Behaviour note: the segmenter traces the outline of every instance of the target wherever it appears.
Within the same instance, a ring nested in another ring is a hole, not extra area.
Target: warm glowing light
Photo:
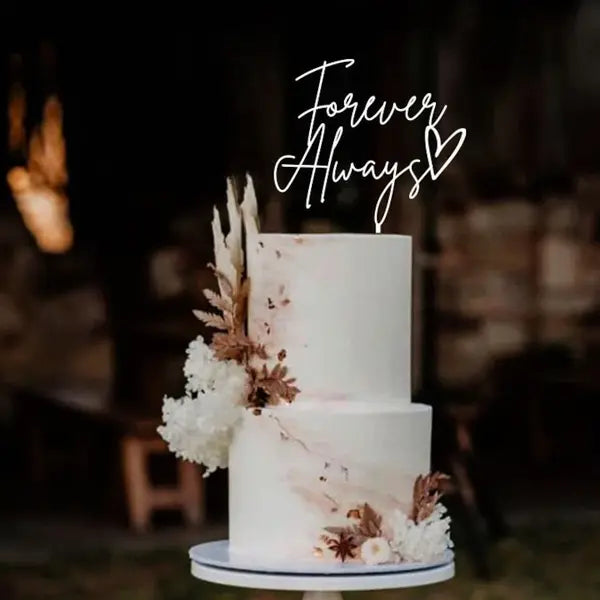
[[[10,92],[8,107],[9,132],[8,141],[10,151],[25,151],[26,143],[26,137],[24,124],[26,111],[26,102],[25,93],[21,85],[14,85]]]
[[[15,201],[26,226],[34,236],[39,247],[44,251],[50,253],[62,253],[70,248],[73,242],[73,233],[68,216],[68,202],[65,196],[46,186],[34,186],[27,170],[21,167],[16,167],[9,172],[7,179],[12,190]]]
[[[41,250],[51,253],[63,253],[71,248],[73,241],[73,232],[68,213],[68,200],[64,190],[68,180],[66,164],[66,151],[62,128],[62,107],[57,97],[49,97],[45,105],[42,123],[30,140],[27,167],[14,167],[7,175],[7,180],[18,208],[25,224],[32,234]],[[24,116],[24,94],[12,93],[10,99],[9,118],[11,135],[9,143],[18,142]]]

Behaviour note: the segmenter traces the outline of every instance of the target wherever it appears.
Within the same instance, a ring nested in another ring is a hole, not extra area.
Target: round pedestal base
[[[342,591],[365,591],[414,587],[438,583],[453,578],[455,570],[452,552],[448,554],[446,562],[429,566],[418,565],[413,568],[409,565],[399,565],[395,572],[392,566],[384,571],[365,573],[360,566],[355,569],[348,567],[342,571],[325,573],[277,572],[244,569],[230,561],[222,561],[220,566],[215,566],[215,542],[195,546],[190,550],[191,572],[194,577],[213,583],[246,588],[305,592],[303,600],[340,600]],[[327,593],[327,597],[323,598],[323,593]]]
[[[379,590],[413,587],[437,583],[453,578],[455,570],[453,562],[446,565],[418,571],[369,575],[311,575],[259,573],[255,572],[223,569],[200,564],[192,561],[191,570],[193,576],[206,581],[218,584],[255,589],[262,589],[286,591],[329,592]],[[305,595],[305,599],[318,600],[314,595]]]

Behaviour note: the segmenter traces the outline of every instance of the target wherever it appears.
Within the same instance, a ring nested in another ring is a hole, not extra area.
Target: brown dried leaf
[[[415,481],[413,492],[413,500],[412,519],[417,523],[421,522],[432,514],[437,503],[443,495],[443,489],[446,483],[449,479],[449,476],[438,472],[436,472],[425,476],[419,475]]]
[[[262,369],[258,374],[256,382],[256,387],[262,389],[268,397],[271,404],[277,403],[281,401],[292,402],[300,391],[297,387],[293,385],[295,378],[286,378],[287,372],[287,367],[277,363],[270,372],[264,364]]]
[[[242,364],[246,364],[248,355],[251,351],[253,346],[252,342],[243,334],[239,334],[229,332],[225,333],[218,333],[213,335],[212,341],[211,345],[217,358],[221,360],[234,360]]]
[[[382,533],[381,531],[382,517],[366,502],[361,509],[361,519],[360,523],[357,527],[359,533],[365,537],[380,537]]]
[[[211,289],[204,289],[203,293],[206,298],[211,305],[224,313],[231,313],[233,309],[231,299],[222,297]]]
[[[193,314],[206,325],[213,328],[217,329],[226,330],[228,329],[228,325],[225,320],[222,316],[215,313],[211,313],[203,311],[198,310],[194,310]]]

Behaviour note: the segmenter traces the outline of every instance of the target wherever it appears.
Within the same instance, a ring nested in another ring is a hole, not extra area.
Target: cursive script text
[[[313,190],[318,172],[322,175],[320,182],[320,202],[324,204],[329,182],[348,181],[353,174],[387,181],[377,201],[374,213],[375,233],[381,233],[381,228],[388,214],[397,181],[404,175],[410,176],[413,183],[409,193],[411,199],[418,195],[421,183],[428,177],[437,180],[459,152],[466,138],[466,128],[458,128],[443,141],[437,127],[446,112],[446,106],[438,107],[430,93],[425,94],[419,103],[415,96],[411,96],[405,104],[379,102],[371,95],[362,107],[352,93],[348,93],[341,103],[333,101],[327,102],[322,101],[322,93],[326,72],[333,67],[349,68],[355,64],[355,59],[343,59],[324,63],[299,75],[296,82],[311,76],[318,78],[313,105],[299,115],[298,119],[309,118],[306,147],[302,156],[284,155],[277,160],[274,169],[274,183],[279,192],[284,193],[290,189],[299,173],[305,170],[310,173],[306,197],[306,208],[310,209]],[[344,125],[340,125],[331,133],[327,128],[327,120],[343,114],[348,117],[348,125],[353,129],[364,122],[374,122],[384,126],[397,114],[411,122],[426,116],[423,140],[425,157],[412,159],[406,166],[390,161],[378,165],[373,159],[357,166],[354,162],[342,167],[335,158],[335,154],[344,134]],[[282,182],[281,173],[285,169],[289,174],[286,184]],[[444,152],[443,163],[437,163]]]

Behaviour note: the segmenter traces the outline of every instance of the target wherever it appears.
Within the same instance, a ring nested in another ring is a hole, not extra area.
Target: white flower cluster
[[[441,557],[446,550],[453,547],[453,543],[450,537],[450,517],[444,516],[447,510],[443,505],[438,504],[431,515],[423,521],[416,523],[399,510],[394,511],[390,524],[391,534],[389,538],[384,536],[366,539],[361,546],[360,555],[363,562],[368,565],[386,564],[392,562],[409,562],[428,563]]]
[[[201,336],[190,342],[184,367],[184,374],[187,380],[184,397],[177,399],[164,397],[162,414],[164,424],[158,428],[158,432],[168,444],[170,450],[180,458],[204,465],[206,477],[218,468],[225,468],[228,463],[228,453],[234,428],[242,413],[242,408],[248,385],[248,376],[243,366],[232,360],[223,361],[216,358],[212,349],[206,345]]]
[[[453,543],[450,537],[450,517],[446,516],[446,509],[443,505],[438,503],[430,516],[417,524],[398,509],[394,512],[391,524],[392,528],[391,548],[403,562],[430,562],[438,558],[449,548],[453,548]]]

